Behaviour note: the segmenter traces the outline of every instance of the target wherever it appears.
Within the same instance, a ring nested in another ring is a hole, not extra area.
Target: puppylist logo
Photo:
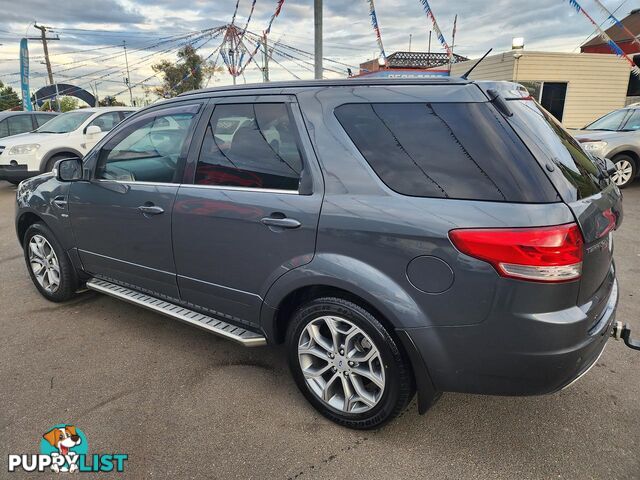
[[[49,470],[56,473],[63,472],[73,473],[78,472],[124,472],[124,462],[129,459],[127,454],[88,454],[88,445],[86,437],[80,429],[72,425],[64,424],[58,424],[45,433],[40,441],[40,454],[9,454],[8,459],[8,472],[14,472],[20,469],[27,472],[44,472]]]

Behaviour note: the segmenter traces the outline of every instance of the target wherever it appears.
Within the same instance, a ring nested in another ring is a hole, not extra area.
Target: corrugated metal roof
[[[640,35],[640,9],[636,9],[631,12],[629,16],[620,21],[621,23],[635,35]],[[607,35],[614,41],[617,43],[623,43],[631,41],[633,39],[625,32],[626,31],[615,24],[606,30]],[[581,48],[603,45],[606,44],[598,35],[581,46]]]

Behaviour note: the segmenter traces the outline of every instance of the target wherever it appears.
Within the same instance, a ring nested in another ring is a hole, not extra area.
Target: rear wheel
[[[70,260],[53,234],[44,224],[36,223],[27,229],[23,243],[24,256],[31,279],[38,290],[44,297],[53,302],[60,302],[68,300],[73,297],[78,286],[78,281],[76,273]]]
[[[616,168],[616,170],[612,176],[612,179],[617,186],[623,189],[634,181],[637,171],[636,161],[630,156],[622,154],[613,158],[613,162]]]
[[[369,312],[357,305],[344,299],[327,297],[314,300],[304,305],[295,313],[288,330],[287,341],[290,368],[298,386],[307,399],[322,415],[339,424],[356,429],[372,429],[380,427],[404,410],[415,392],[409,363],[383,325]]]

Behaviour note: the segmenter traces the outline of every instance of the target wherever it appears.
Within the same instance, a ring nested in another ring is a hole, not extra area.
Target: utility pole
[[[45,26],[34,24],[34,28],[40,30],[42,36],[33,38],[27,38],[33,40],[41,40],[42,42],[46,66],[50,85],[54,85],[53,74],[52,69],[49,57],[48,46],[48,40],[59,40],[59,37],[51,38],[53,37],[47,37],[46,33],[48,28]]]
[[[265,32],[263,35],[264,61],[263,59],[263,78],[264,82],[269,82],[269,55],[268,51],[267,36]]]
[[[431,52],[431,42],[432,36],[432,32],[430,29],[429,33],[428,50],[428,54],[432,53]]]
[[[127,78],[126,76],[125,82],[129,91],[130,97],[130,106],[134,106],[132,91],[132,89],[130,79],[130,74],[128,60],[126,44],[126,41],[123,40],[123,44],[125,59],[127,74]]]
[[[315,47],[314,52],[314,74],[315,79],[323,79],[323,0],[314,0],[314,43]]]
[[[409,47],[408,51],[411,52],[412,46],[412,34],[409,34]]]

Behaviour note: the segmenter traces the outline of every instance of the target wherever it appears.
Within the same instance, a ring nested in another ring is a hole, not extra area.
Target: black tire
[[[310,403],[323,415],[334,422],[349,428],[364,430],[379,428],[402,412],[407,406],[415,392],[414,381],[409,361],[386,329],[370,312],[351,302],[340,298],[325,297],[313,300],[300,307],[294,314],[289,325],[286,341],[288,352],[289,366],[297,386]],[[332,407],[320,399],[307,384],[298,359],[298,342],[308,323],[325,315],[337,316],[346,319],[364,332],[373,342],[380,354],[384,370],[385,383],[380,400],[369,410],[362,413],[347,413]]]
[[[10,183],[15,186],[17,186],[20,182],[20,180],[6,180]]]
[[[77,274],[68,256],[49,228],[45,225],[41,223],[35,223],[28,228],[23,239],[23,251],[27,269],[33,283],[40,293],[48,300],[55,302],[63,302],[69,300],[74,296],[79,284]],[[52,292],[45,289],[38,281],[30,263],[29,254],[29,245],[31,240],[35,235],[39,235],[45,238],[52,248],[57,258],[60,272],[60,279],[58,288]]]
[[[635,180],[637,173],[637,169],[638,167],[635,159],[628,155],[624,154],[621,154],[614,157],[612,161],[617,167],[624,162],[628,162],[631,167],[631,174],[629,178],[625,181],[615,182],[618,187],[622,189],[628,187]]]
[[[57,154],[50,158],[47,162],[45,167],[45,171],[43,173],[51,172],[55,166],[56,162],[62,159],[78,158],[77,155],[71,154],[72,153],[67,154],[61,153],[63,154]]]

